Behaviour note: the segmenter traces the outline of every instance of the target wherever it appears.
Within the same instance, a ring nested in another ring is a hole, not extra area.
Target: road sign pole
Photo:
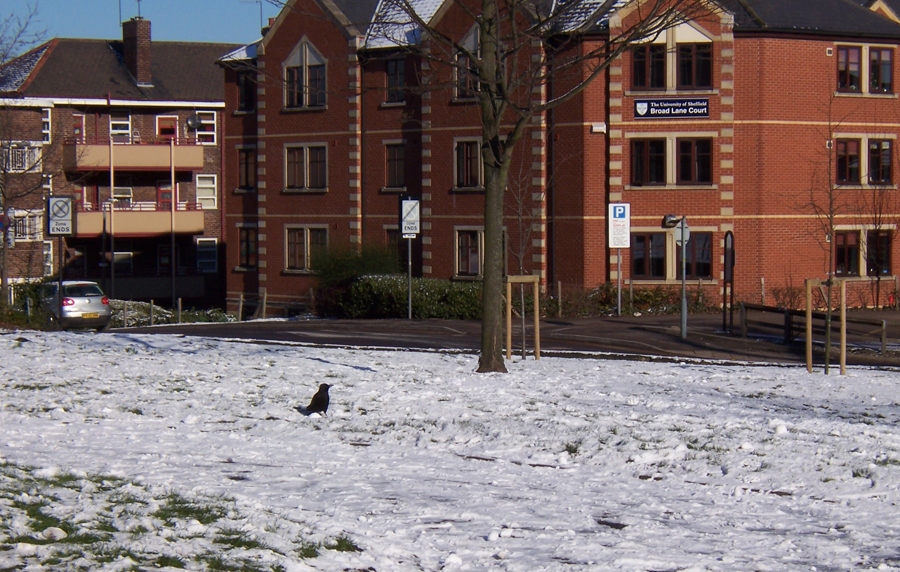
[[[408,319],[412,321],[412,257],[411,253],[412,249],[412,238],[407,238],[407,245],[408,255],[407,259],[408,265]]]
[[[620,316],[622,315],[622,264],[621,249],[617,247],[617,315]]]
[[[682,234],[681,247],[681,263],[682,285],[681,316],[681,339],[687,339],[687,309],[686,286],[686,246],[688,239],[686,217],[682,217],[680,222]]]

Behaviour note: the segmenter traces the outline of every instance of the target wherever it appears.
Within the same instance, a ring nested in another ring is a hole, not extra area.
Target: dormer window
[[[324,58],[306,41],[300,43],[284,64],[285,94],[285,107],[294,109],[319,108],[326,107],[326,63]]]

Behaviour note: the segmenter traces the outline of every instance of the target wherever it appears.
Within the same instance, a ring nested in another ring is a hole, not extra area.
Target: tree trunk
[[[485,161],[484,169],[485,175],[484,257],[481,353],[477,372],[507,372],[503,358],[503,269],[504,251],[503,230],[502,226],[504,194],[506,184],[505,169],[492,161]]]

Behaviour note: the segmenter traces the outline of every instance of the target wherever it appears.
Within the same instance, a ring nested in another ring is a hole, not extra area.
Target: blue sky
[[[260,37],[260,5],[264,22],[277,15],[279,9],[275,0],[159,0],[96,0],[13,0],[12,12],[19,15],[27,13],[27,8],[37,2],[39,22],[36,28],[44,30],[46,39],[57,37],[98,38],[109,39],[122,38],[119,23],[120,5],[122,20],[127,20],[138,14],[151,21],[151,32],[153,40],[167,40],[207,42],[249,43]],[[0,8],[0,16],[4,17],[10,14],[10,8]]]

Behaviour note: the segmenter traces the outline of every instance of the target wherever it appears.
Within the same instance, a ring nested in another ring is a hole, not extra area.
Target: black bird
[[[304,409],[299,406],[296,409],[304,414],[309,415],[313,413],[319,413],[326,414],[330,399],[328,391],[331,386],[324,383],[319,386],[318,390],[312,398],[308,406]]]

